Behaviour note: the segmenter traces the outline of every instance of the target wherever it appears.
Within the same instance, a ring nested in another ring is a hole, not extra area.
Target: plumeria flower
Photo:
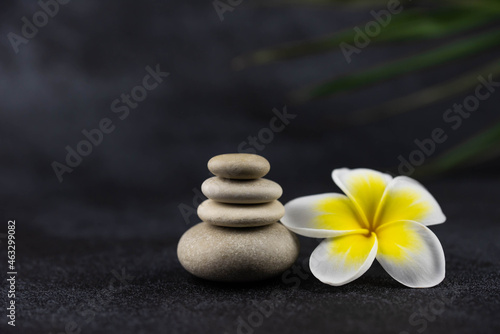
[[[348,283],[358,278],[368,270],[376,258],[385,270],[397,281],[407,286],[417,288],[431,287],[440,283],[445,277],[445,259],[442,247],[437,237],[426,226],[443,223],[446,219],[439,205],[432,195],[418,182],[408,177],[402,176],[395,177],[368,169],[352,169],[334,169],[332,176],[334,181],[346,195],[329,193],[298,198],[285,205],[286,213],[281,221],[289,229],[300,235],[316,238],[325,238],[310,256],[310,268],[315,277],[326,284],[338,286]]]

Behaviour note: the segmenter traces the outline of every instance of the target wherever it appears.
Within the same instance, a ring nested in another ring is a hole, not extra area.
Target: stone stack
[[[299,250],[298,240],[295,235],[278,222],[284,215],[284,207],[278,200],[283,193],[280,185],[263,177],[270,171],[270,163],[261,156],[250,154],[224,154],[212,158],[208,164],[208,168],[215,176],[205,181],[202,186],[202,191],[208,199],[198,207],[198,215],[203,221],[190,229],[180,238],[177,251],[179,260],[185,269],[194,275],[205,279],[219,281],[252,281],[266,279],[277,275],[289,268],[296,260]]]

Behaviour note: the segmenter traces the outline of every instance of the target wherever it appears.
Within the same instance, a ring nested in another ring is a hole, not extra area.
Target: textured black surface
[[[8,32],[20,32],[23,16],[30,17],[39,9],[36,0],[0,1],[0,238],[5,231],[8,218],[17,220],[18,316],[16,328],[7,327],[4,311],[0,311],[0,333],[44,334],[75,333],[238,333],[239,317],[247,322],[256,310],[255,302],[272,301],[275,311],[253,333],[356,332],[385,333],[471,333],[499,333],[498,315],[500,190],[499,159],[476,170],[433,181],[424,180],[442,204],[449,221],[433,228],[442,242],[447,256],[447,279],[437,288],[413,291],[397,284],[377,265],[356,282],[337,289],[320,284],[315,278],[298,273],[250,286],[207,283],[189,276],[176,261],[175,250],[178,237],[198,220],[193,214],[184,220],[178,207],[181,203],[193,209],[193,191],[209,176],[205,164],[213,155],[237,151],[241,143],[258,134],[286,104],[296,119],[257,152],[271,160],[270,178],[284,186],[283,203],[302,195],[336,191],[329,174],[336,167],[362,167],[396,171],[400,155],[407,157],[416,147],[413,140],[427,138],[434,128],[444,127],[449,140],[437,146],[433,158],[498,119],[498,91],[455,131],[443,122],[443,113],[472,91],[411,113],[351,128],[338,127],[338,116],[441,82],[498,57],[498,50],[397,79],[351,94],[301,105],[291,105],[286,93],[313,83],[356,71],[442,44],[443,40],[387,46],[369,45],[348,65],[338,50],[316,56],[237,71],[231,70],[231,59],[241,54],[273,45],[347,29],[371,19],[368,8],[353,11],[331,7],[257,7],[246,0],[220,22],[211,1],[107,0],[71,1],[16,55],[7,38]],[[102,118],[111,118],[117,128],[59,184],[51,165],[53,161],[64,162],[67,144],[74,148],[83,137],[81,130],[95,128]],[[142,82],[146,67],[158,64],[171,75],[122,121],[111,111],[110,103]],[[7,301],[4,276],[6,263],[5,239],[0,239],[1,310]],[[302,253],[297,264],[303,268],[317,241],[302,238]],[[448,301],[440,315],[423,320],[418,311]],[[242,334],[252,332],[241,327]]]
[[[88,224],[84,233],[59,230],[59,237],[48,227],[38,231],[28,221],[42,212],[30,212],[18,218],[18,260],[19,264],[18,293],[18,327],[14,330],[1,323],[2,333],[59,333],[74,328],[82,333],[300,333],[324,331],[331,333],[423,333],[497,333],[500,329],[499,311],[500,229],[500,208],[498,204],[500,180],[477,179],[472,181],[452,180],[431,184],[430,189],[440,201],[448,219],[446,223],[432,228],[443,244],[447,261],[447,275],[443,283],[431,289],[409,289],[396,282],[376,263],[361,279],[342,287],[331,287],[321,283],[308,273],[307,258],[317,244],[314,239],[301,238],[302,245],[301,254],[294,268],[278,278],[260,283],[235,285],[214,283],[195,278],[183,270],[176,258],[176,244],[183,230],[187,228],[181,219],[172,219],[175,213],[169,210],[159,226],[150,221],[159,215],[144,204],[139,204],[124,215],[117,211],[110,216],[122,217],[120,224],[132,227],[129,231],[115,232],[116,226],[106,223],[106,218],[96,218],[103,209],[93,206],[72,209],[62,220],[75,225],[79,215],[85,224],[88,211],[93,212],[94,224]],[[262,321],[256,311],[264,305],[273,308]],[[7,297],[2,293],[2,304]],[[244,320],[249,327],[240,324]]]

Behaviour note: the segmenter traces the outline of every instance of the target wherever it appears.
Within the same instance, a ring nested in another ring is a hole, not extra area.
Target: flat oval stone
[[[295,235],[278,222],[266,226],[246,228],[232,228],[216,226],[203,222],[192,227],[181,237],[177,249],[177,254],[181,264],[187,271],[198,277],[215,281],[253,281],[265,279],[278,275],[290,267],[298,257],[299,251],[299,242]]]
[[[208,163],[208,168],[214,175],[225,178],[236,179],[256,179],[265,176],[270,170],[270,165],[267,159],[261,156],[253,154],[236,153],[234,154],[224,154],[213,157]]]
[[[253,180],[238,180],[226,179],[218,177],[213,177],[206,180],[202,185],[202,191],[204,195],[213,200],[224,203],[249,204],[267,203],[276,200],[281,197],[283,191],[280,185],[270,180],[264,178]]]
[[[284,206],[278,201],[274,201],[269,203],[259,204],[232,204],[220,203],[209,199],[200,204],[198,208],[198,215],[202,221],[215,225],[233,227],[247,227],[267,225],[278,221],[284,216],[285,212]]]

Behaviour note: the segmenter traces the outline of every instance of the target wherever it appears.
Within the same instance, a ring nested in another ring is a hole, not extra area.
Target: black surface
[[[22,225],[34,215],[39,216],[42,212],[27,213],[18,219],[18,259],[19,263],[18,296],[18,317],[16,330],[9,329],[7,333],[59,333],[72,326],[84,333],[236,333],[240,332],[269,333],[283,332],[298,333],[325,331],[331,333],[421,333],[425,329],[425,333],[496,333],[500,328],[499,275],[500,225],[490,223],[500,220],[498,201],[500,185],[499,180],[477,179],[466,181],[451,180],[431,184],[430,190],[436,195],[448,217],[447,223],[431,228],[441,240],[445,251],[447,272],[444,282],[431,289],[410,289],[396,283],[377,263],[361,278],[343,287],[333,287],[322,284],[308,273],[307,258],[318,243],[313,239],[301,238],[301,254],[295,266],[296,270],[287,272],[281,277],[260,283],[235,285],[209,282],[195,278],[183,270],[176,258],[176,246],[185,222],[168,215],[159,222],[154,222],[159,215],[144,204],[139,204],[125,212],[116,211],[112,216],[121,216],[116,226],[108,223],[106,217],[97,218],[104,208],[90,205],[72,209],[59,219],[76,225],[66,231],[48,228],[37,230]],[[260,324],[255,305],[270,302],[274,308],[258,327],[242,328],[239,318]],[[116,231],[121,224],[135,228]],[[93,212],[93,223],[86,219],[88,212]]]
[[[356,332],[385,333],[470,333],[498,333],[498,311],[500,191],[499,160],[458,174],[422,181],[437,195],[449,222],[432,228],[443,243],[447,259],[447,279],[435,289],[411,290],[399,285],[377,265],[356,282],[336,289],[322,284],[310,275],[296,282],[297,274],[249,286],[209,283],[192,277],[180,267],[175,255],[176,242],[183,232],[198,221],[194,215],[183,219],[178,205],[192,206],[194,192],[208,176],[206,161],[217,154],[237,151],[241,143],[270,125],[274,107],[298,116],[258,152],[270,160],[272,167],[269,177],[284,187],[283,203],[300,196],[338,190],[329,178],[332,169],[342,167],[366,167],[395,173],[400,155],[407,157],[416,147],[413,140],[427,138],[435,127],[444,127],[449,140],[437,146],[431,159],[498,119],[498,93],[487,100],[455,131],[443,122],[443,113],[472,91],[408,114],[355,127],[339,127],[338,116],[441,82],[498,57],[499,50],[400,78],[351,94],[301,105],[291,105],[286,93],[312,83],[362,69],[442,44],[443,40],[381,47],[371,44],[348,66],[339,51],[235,72],[230,65],[233,57],[264,47],[350,28],[372,18],[368,9],[353,10],[325,7],[259,7],[246,0],[221,22],[210,1],[71,1],[16,55],[6,37],[9,32],[19,32],[23,15],[29,17],[39,9],[36,1],[1,1],[0,7],[0,234],[7,232],[7,219],[17,219],[18,315],[16,328],[6,327],[5,311],[0,312],[0,333],[106,333],[237,333],[239,316],[247,321],[255,310],[253,302],[272,301],[276,309],[253,333]],[[94,129],[102,118],[111,118],[117,128],[60,183],[50,164],[65,160],[67,144],[74,148],[83,137],[80,131]],[[111,102],[143,81],[146,67],[158,64],[171,75],[122,121],[110,109]],[[6,268],[5,240],[0,238],[1,307],[7,302],[4,275]],[[418,311],[451,299],[440,316],[426,320],[427,329]],[[315,247],[316,240],[302,238],[301,266]],[[126,285],[112,279],[123,270],[135,278]]]

